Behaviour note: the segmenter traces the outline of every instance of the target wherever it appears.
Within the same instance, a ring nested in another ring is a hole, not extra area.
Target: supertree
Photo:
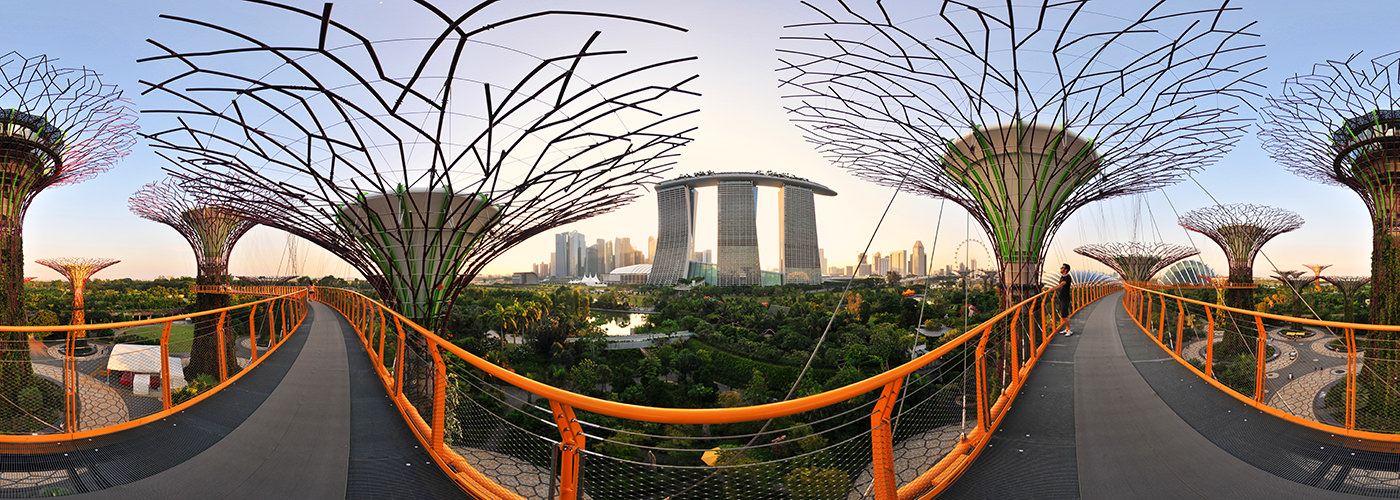
[[[1314,291],[1320,291],[1320,284],[1322,277],[1321,272],[1326,269],[1333,266],[1330,264],[1304,264],[1304,267],[1314,272]]]
[[[171,179],[148,184],[130,196],[128,205],[131,212],[143,218],[169,226],[182,235],[194,251],[197,269],[196,284],[200,286],[219,286],[229,284],[228,263],[234,246],[255,224],[222,207],[211,205],[183,188]],[[219,379],[219,345],[215,331],[218,319],[214,314],[196,318],[195,333],[191,346],[191,357],[187,370],[194,374],[207,374]],[[196,293],[196,311],[207,311],[230,306],[230,295],[222,293]],[[226,335],[224,340],[225,366],[238,366],[233,335]]]
[[[1261,110],[1260,142],[1273,160],[1296,174],[1324,184],[1344,186],[1355,192],[1367,207],[1372,223],[1372,252],[1369,321],[1374,324],[1400,325],[1400,174],[1400,106],[1400,52],[1393,52],[1365,61],[1358,52],[1341,61],[1330,60],[1313,66],[1312,72],[1286,79],[1279,94],[1268,98]],[[1392,348],[1400,339],[1400,332],[1373,331],[1370,336],[1379,348],[1369,349],[1359,381],[1362,391],[1374,391],[1369,400],[1376,409],[1400,409],[1400,349]]]
[[[40,259],[35,262],[55,270],[70,282],[73,294],[73,308],[70,324],[75,325],[85,325],[84,303],[85,285],[92,276],[101,270],[120,262],[115,259],[95,258],[65,257],[63,258]],[[77,331],[74,336],[80,340],[75,345],[75,349],[86,349],[85,332]]]
[[[953,201],[968,210],[993,240],[1003,283],[1002,305],[1013,304],[1037,292],[1046,250],[1056,230],[1074,211],[1093,201],[1157,189],[1215,161],[1235,144],[1248,121],[1235,113],[1254,85],[1247,80],[1262,70],[1258,48],[1232,8],[1219,2],[1192,10],[1166,10],[1159,1],[1143,12],[1091,13],[1083,10],[1088,0],[1017,6],[1008,3],[977,6],[962,1],[934,2],[928,12],[890,11],[880,1],[861,6],[842,0],[833,8],[816,7],[813,21],[789,27],[781,71],[793,119],[822,154],[855,175],[880,184]]]
[[[1343,295],[1344,313],[1346,322],[1353,322],[1354,318],[1352,301],[1355,293],[1370,282],[1370,277],[1354,276],[1323,276],[1322,279],[1330,283],[1340,291]]]
[[[1264,245],[1277,236],[1298,229],[1305,221],[1297,214],[1288,210],[1260,205],[1239,203],[1207,206],[1187,212],[1179,217],[1178,222],[1182,227],[1202,234],[1214,241],[1225,253],[1228,269],[1228,281],[1223,289],[1224,306],[1253,311],[1255,303],[1254,260]],[[1220,348],[1226,357],[1246,353],[1254,334],[1247,332],[1247,328],[1238,328],[1242,321],[1249,326],[1253,321],[1231,316],[1230,328],[1224,328],[1225,332]]]
[[[0,56],[0,325],[25,325],[24,307],[22,227],[27,209],[38,193],[51,186],[81,182],[110,168],[130,151],[136,140],[135,116],[115,86],[104,83],[96,72],[87,69],[61,68],[45,56],[26,57],[10,52]],[[0,333],[0,394],[10,397],[33,378],[25,333]]]
[[[1190,247],[1160,242],[1151,243],[1145,242],[1108,242],[1081,246],[1074,249],[1076,253],[1097,260],[1117,272],[1123,281],[1131,283],[1148,283],[1158,272],[1175,263],[1189,257],[1199,254],[1199,250]]]
[[[259,2],[260,6],[301,25],[303,31],[258,37],[212,23],[165,16],[209,31],[211,47],[174,48],[156,43],[164,54],[140,62],[170,67],[170,78],[142,83],[174,104],[149,111],[179,120],[148,136],[187,187],[251,220],[303,237],[339,256],[365,276],[387,304],[428,328],[443,331],[455,297],[488,262],[524,240],[554,228],[614,210],[640,197],[639,189],[666,173],[691,130],[676,98],[695,94],[685,88],[696,77],[681,70],[690,57],[666,59],[633,54],[603,42],[598,25],[631,26],[661,32],[684,31],[675,26],[624,15],[573,10],[505,11],[519,4],[486,1],[453,17],[424,0],[400,7],[395,15],[419,17],[415,29],[378,42],[331,16],[330,8],[313,12],[274,2]],[[512,46],[551,45],[546,56],[535,56]]]
[[[1306,276],[1302,271],[1290,270],[1275,270],[1274,274],[1269,276],[1289,288],[1291,294],[1290,298],[1291,308],[1291,315],[1297,317],[1300,313],[1300,307],[1303,301],[1302,294],[1306,289],[1307,286],[1318,279],[1314,276]]]

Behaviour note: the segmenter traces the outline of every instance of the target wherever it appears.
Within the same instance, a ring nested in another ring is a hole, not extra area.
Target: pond
[[[605,334],[609,336],[631,335],[634,327],[640,326],[646,324],[646,315],[634,313],[620,313],[593,311],[590,316],[594,324],[600,325],[603,329]]]

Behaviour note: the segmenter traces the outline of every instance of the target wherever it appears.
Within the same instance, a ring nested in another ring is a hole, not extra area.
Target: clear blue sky
[[[674,174],[703,170],[775,170],[793,173],[830,186],[841,195],[817,200],[821,245],[832,265],[853,264],[892,191],[857,180],[819,158],[783,113],[775,71],[782,26],[806,15],[797,1],[743,0],[554,2],[643,15],[686,26],[691,30],[674,52],[701,57],[692,69],[700,75],[696,142],[684,149]],[[156,17],[164,12],[239,26],[277,27],[278,19],[257,15],[268,11],[237,2],[109,1],[36,2],[0,0],[7,28],[0,31],[0,50],[49,55],[66,65],[90,67],[122,87],[140,108],[139,79],[150,76],[134,60],[157,53],[145,39],[170,40],[189,34]],[[105,256],[124,260],[98,277],[193,275],[195,262],[187,245],[172,229],[133,216],[126,210],[126,198],[143,184],[162,178],[160,161],[144,143],[113,170],[83,184],[53,188],[41,194],[31,208],[25,227],[27,260],[61,256]],[[1251,134],[1217,164],[1195,177],[1219,201],[1260,203],[1297,211],[1308,224],[1265,247],[1265,254],[1283,269],[1302,269],[1302,263],[1334,264],[1336,275],[1369,273],[1369,222],[1363,205],[1352,192],[1303,180],[1274,165]],[[1315,61],[1344,58],[1358,50],[1370,57],[1398,49],[1392,23],[1400,16],[1400,2],[1353,2],[1255,1],[1235,2],[1260,23],[1254,30],[1266,46],[1268,70],[1257,80],[1273,92],[1285,77],[1308,71]],[[1206,263],[1220,271],[1224,260],[1219,250],[1198,236],[1189,240],[1166,201],[1169,196],[1178,212],[1210,204],[1202,189],[1189,181],[1143,197],[1120,198],[1081,209],[1059,233],[1048,254],[1052,263],[1066,261],[1081,268],[1100,268],[1071,252],[1073,247],[1090,242],[1137,239],[1199,246]],[[986,238],[958,207],[948,204],[934,248],[938,201],[900,193],[889,218],[876,237],[872,252],[910,248],[917,238],[931,249],[936,263],[950,262],[959,240]],[[655,230],[655,197],[649,193],[629,208],[553,231],[578,230],[591,238],[627,236],[640,248]],[[260,227],[242,241],[230,266],[235,275],[284,273],[285,234]],[[554,242],[548,233],[524,243],[487,268],[488,273],[528,270],[530,263],[546,260]],[[379,23],[376,32],[393,32],[392,0],[381,2],[345,2],[336,9],[346,23]],[[760,234],[764,267],[777,266],[776,193],[760,193]],[[350,267],[302,242],[303,274],[351,276]],[[714,248],[714,193],[701,191],[698,249]],[[30,263],[26,273],[46,280],[58,277],[52,271]],[[1269,263],[1261,257],[1255,274],[1266,275]],[[320,2],[293,2],[319,10]],[[1102,2],[1103,8],[1124,2]]]

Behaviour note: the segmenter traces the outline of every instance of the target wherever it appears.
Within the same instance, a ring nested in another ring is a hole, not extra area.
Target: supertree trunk
[[[1370,312],[1370,324],[1393,325],[1400,323],[1400,233],[1389,227],[1379,227],[1373,238],[1373,249]],[[1400,408],[1400,352],[1394,348],[1400,341],[1400,332],[1386,331],[1370,331],[1368,342],[1363,343],[1366,353],[1364,369],[1360,372],[1359,383],[1368,389],[1368,395],[1371,403],[1381,403],[1382,408]]]
[[[27,323],[24,308],[24,290],[22,234],[18,230],[0,231],[0,292],[5,296],[0,301],[4,308],[0,315],[0,324],[11,326],[22,326]],[[33,375],[28,344],[28,333],[8,332],[0,336],[0,395],[10,398],[16,395],[18,390],[28,385]]]
[[[1217,359],[1229,358],[1250,352],[1253,346],[1254,336],[1246,334],[1251,330],[1242,329],[1239,325],[1254,325],[1253,318],[1246,315],[1229,313],[1229,322],[1219,329],[1223,331],[1223,339],[1215,351]],[[1249,310],[1254,310],[1254,290],[1250,285],[1254,284],[1252,267],[1232,266],[1229,272],[1229,287],[1225,293],[1225,303],[1227,307]]]
[[[188,377],[203,374],[219,379],[218,337],[217,332],[219,315],[212,314],[195,318],[195,334],[191,346],[190,363],[186,370]],[[201,267],[195,281],[199,287],[212,286],[216,287],[229,284],[230,280],[224,267],[212,268]],[[197,293],[195,300],[196,312],[208,311],[230,306],[230,295],[219,293]],[[238,368],[234,339],[236,333],[225,329],[224,336],[225,362],[231,374]]]

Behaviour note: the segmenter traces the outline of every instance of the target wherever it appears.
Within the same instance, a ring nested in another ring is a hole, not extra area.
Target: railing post
[[[248,320],[249,326],[251,353],[251,360],[255,362],[258,358],[258,345],[256,337],[256,326],[255,315],[257,307],[257,304],[253,304],[250,309],[249,319]]]
[[[902,377],[892,381],[884,386],[882,393],[871,414],[872,448],[873,495],[876,500],[897,500],[897,487],[893,461],[892,440],[892,418],[902,382]]]
[[[70,329],[66,337],[66,348],[64,354],[64,366],[63,373],[64,381],[66,414],[65,423],[66,430],[70,433],[78,431],[77,422],[77,383],[76,362],[74,354],[76,331]]]
[[[1010,346],[1011,350],[1010,355],[1011,374],[1010,379],[1013,384],[1020,376],[1019,336],[1017,332],[1018,321],[1022,309],[1018,307],[1013,314],[1008,333]]]
[[[572,407],[551,400],[550,404],[561,438],[559,446],[560,456],[560,469],[559,474],[560,480],[558,496],[558,500],[579,500],[579,485],[581,477],[580,462],[580,452],[584,449],[585,438],[577,421]]]
[[[1355,429],[1356,397],[1356,351],[1355,332],[1353,328],[1345,328],[1344,333],[1347,349],[1346,397],[1345,400],[1345,425],[1348,430]]]
[[[1206,335],[1206,356],[1204,372],[1207,377],[1213,377],[1213,355],[1214,333],[1214,323],[1211,306],[1205,308],[1208,324]]]
[[[1183,301],[1179,298],[1176,301],[1178,305],[1178,325],[1175,345],[1173,350],[1179,358],[1180,357],[1183,349],[1182,345],[1184,333],[1184,322],[1185,314]]]
[[[169,338],[172,325],[172,321],[167,321],[163,324],[160,342],[161,388],[163,408],[168,409],[172,407],[171,386],[169,358]]]
[[[445,451],[445,414],[446,376],[447,370],[437,343],[429,342],[431,357],[435,367],[434,374],[433,407],[431,418],[432,424],[430,445],[440,452]]]
[[[226,348],[224,340],[224,332],[226,315],[226,311],[220,313],[218,322],[216,326],[216,341],[218,346],[217,353],[219,358],[218,362],[219,370],[219,380],[222,384],[227,378],[227,371]]]
[[[269,304],[268,309],[265,314],[267,319],[266,323],[268,324],[270,340],[270,344],[271,346],[273,341],[279,344],[285,337],[285,333],[277,332],[272,309],[274,308]]]
[[[988,407],[986,384],[986,362],[985,357],[987,333],[984,330],[982,339],[978,344],[975,354],[974,361],[975,373],[976,379],[974,385],[974,389],[976,393],[978,420],[979,427],[984,431],[990,431],[990,424],[988,416]]]
[[[403,370],[405,342],[405,335],[403,329],[402,322],[396,319],[397,341],[396,356],[394,366],[394,396],[402,395],[403,391]]]
[[[1265,367],[1267,355],[1267,339],[1263,323],[1262,322],[1262,317],[1256,315],[1255,318],[1258,333],[1256,363],[1256,386],[1254,399],[1259,402],[1263,402],[1265,393]]]
[[[1159,296],[1160,302],[1160,308],[1159,329],[1158,342],[1160,343],[1164,341],[1165,334],[1166,297],[1165,294]]]

